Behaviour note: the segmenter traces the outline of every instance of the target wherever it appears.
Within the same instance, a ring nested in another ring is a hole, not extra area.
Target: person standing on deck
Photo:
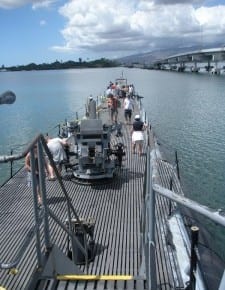
[[[140,116],[141,115],[136,115],[134,119],[133,126],[131,131],[132,137],[132,152],[135,153],[135,151],[136,147],[137,147],[139,155],[141,156],[142,155],[143,143],[144,139],[143,130],[145,129],[145,125],[143,121],[141,121]]]
[[[117,123],[118,109],[118,101],[117,97],[116,97],[112,94],[109,95],[108,105],[110,110],[110,114],[112,123],[114,122]]]
[[[35,145],[34,148],[35,167],[35,176],[37,188],[38,199],[38,203],[41,204],[42,202],[42,200],[40,191],[39,180],[39,169],[38,164],[37,149],[37,145]],[[27,171],[27,183],[28,187],[31,187],[32,185],[32,181],[31,164],[31,156],[30,152],[26,154],[25,161],[25,168]]]
[[[128,123],[128,119],[129,121],[129,125],[131,122],[132,110],[134,110],[134,105],[133,101],[130,96],[130,95],[127,94],[126,99],[125,97],[123,105],[124,109],[124,115],[126,122],[127,125]]]
[[[37,151],[37,145],[34,145],[34,149],[35,167],[35,175],[37,188],[38,200],[38,204],[40,205],[42,204],[42,200],[39,183],[39,169]],[[25,158],[25,168],[27,171],[27,183],[28,187],[31,187],[32,185],[32,181],[31,162],[31,157],[30,152],[28,152]],[[46,160],[45,158],[44,163],[45,169],[49,176],[49,180],[55,180],[52,168],[49,166],[48,165]]]
[[[108,86],[105,93],[108,98],[110,95],[111,94],[113,94],[113,89],[112,91],[111,86]]]
[[[134,87],[132,83],[130,86],[129,84],[129,89],[128,87],[130,97],[133,98],[135,93],[134,91]]]

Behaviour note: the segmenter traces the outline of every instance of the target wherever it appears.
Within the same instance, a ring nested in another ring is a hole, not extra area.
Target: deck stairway
[[[24,248],[22,258],[14,268],[0,270],[0,289],[14,290],[21,289],[68,289],[135,289],[139,290],[150,289],[146,280],[146,264],[145,247],[143,242],[144,236],[144,220],[143,211],[146,195],[144,187],[146,183],[145,179],[146,173],[146,154],[140,156],[131,152],[131,125],[125,125],[122,109],[119,114],[119,120],[123,124],[121,137],[116,137],[116,132],[112,132],[112,143],[122,142],[125,146],[126,155],[124,159],[122,168],[117,168],[115,177],[112,182],[86,185],[79,184],[71,175],[71,171],[63,172],[64,177],[62,182],[75,209],[80,219],[94,221],[94,259],[87,264],[75,266],[75,273],[69,273],[66,277],[67,258],[71,240],[63,229],[53,219],[49,217],[50,233],[50,244],[54,245],[48,255],[55,254],[52,258],[53,267],[46,267],[47,258],[43,259],[43,254],[46,250],[45,245],[45,235],[43,222],[33,228],[34,222],[34,211],[32,191],[26,184],[26,173],[23,168],[11,179],[0,188],[0,204],[1,208],[0,223],[1,232],[0,263],[12,263],[19,255],[18,249],[22,246],[25,237],[29,238],[29,246]],[[155,231],[156,235],[156,271],[157,290],[185,289],[177,265],[176,257],[167,241],[167,226],[166,219],[174,205],[170,203],[163,197],[157,197],[156,209],[157,223]],[[53,182],[46,179],[47,203],[49,208],[65,226],[68,218],[66,198],[57,180]],[[159,163],[159,178],[162,185],[168,189],[171,185],[171,176],[174,175],[173,190],[177,192],[181,190],[172,166],[162,159]],[[42,256],[39,261],[43,267],[37,267],[36,231],[40,228],[40,240]],[[40,219],[44,213],[44,209],[40,208],[37,213]],[[101,114],[108,121],[108,112],[103,110]],[[53,260],[57,257],[58,261]]]

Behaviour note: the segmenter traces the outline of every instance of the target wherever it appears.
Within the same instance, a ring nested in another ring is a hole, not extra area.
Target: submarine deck
[[[95,222],[94,232],[95,248],[95,259],[88,264],[88,269],[85,264],[79,266],[80,270],[89,275],[105,275],[104,279],[78,281],[48,279],[40,282],[36,289],[135,289],[139,290],[147,289],[145,260],[142,242],[143,235],[142,230],[142,214],[144,199],[144,178],[146,163],[146,155],[140,156],[131,152],[131,125],[125,125],[122,108],[120,110],[118,119],[122,124],[122,137],[116,137],[116,132],[112,133],[112,143],[122,142],[125,146],[126,155],[123,161],[123,167],[116,170],[116,176],[111,183],[92,185],[83,185],[79,184],[69,177],[65,171],[63,182],[79,217],[83,219],[92,218]],[[22,168],[17,174],[0,188],[0,198],[1,212],[0,221],[1,233],[0,262],[11,262],[15,256],[18,246],[22,244],[23,239],[28,233],[30,226],[34,222],[32,190],[26,186],[26,171]],[[178,271],[173,272],[176,265],[176,257],[169,254],[169,246],[166,242],[166,219],[169,212],[169,203],[163,197],[157,197],[156,256],[157,280],[158,289],[164,290],[175,289],[184,289]],[[36,257],[35,237],[31,242],[15,270],[0,270],[0,286],[8,290],[25,289],[29,282],[32,274],[36,268]],[[53,182],[46,179],[47,201],[50,209],[65,223],[67,217],[67,204],[57,180]],[[63,252],[67,254],[68,239],[67,234],[50,218],[51,242],[56,243]],[[165,161],[160,163],[162,183],[169,187],[169,178],[171,169]],[[108,119],[107,110],[103,115]],[[44,235],[41,235],[43,245]]]

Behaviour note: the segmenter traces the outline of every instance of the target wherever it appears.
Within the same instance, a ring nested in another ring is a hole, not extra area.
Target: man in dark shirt
[[[144,138],[143,131],[145,128],[144,122],[140,120],[140,115],[136,115],[133,124],[131,134],[132,132],[132,150],[134,154],[135,152],[136,147],[137,147],[139,155],[142,155],[142,151]]]

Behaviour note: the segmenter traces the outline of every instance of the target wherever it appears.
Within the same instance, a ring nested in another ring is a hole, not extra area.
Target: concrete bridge
[[[201,50],[188,52],[167,57],[168,58],[158,60],[154,62],[155,69],[164,69],[182,71],[188,70],[192,72],[198,72],[203,69],[204,70],[210,72],[214,74],[219,74],[225,70],[225,46],[220,48],[204,49]]]

